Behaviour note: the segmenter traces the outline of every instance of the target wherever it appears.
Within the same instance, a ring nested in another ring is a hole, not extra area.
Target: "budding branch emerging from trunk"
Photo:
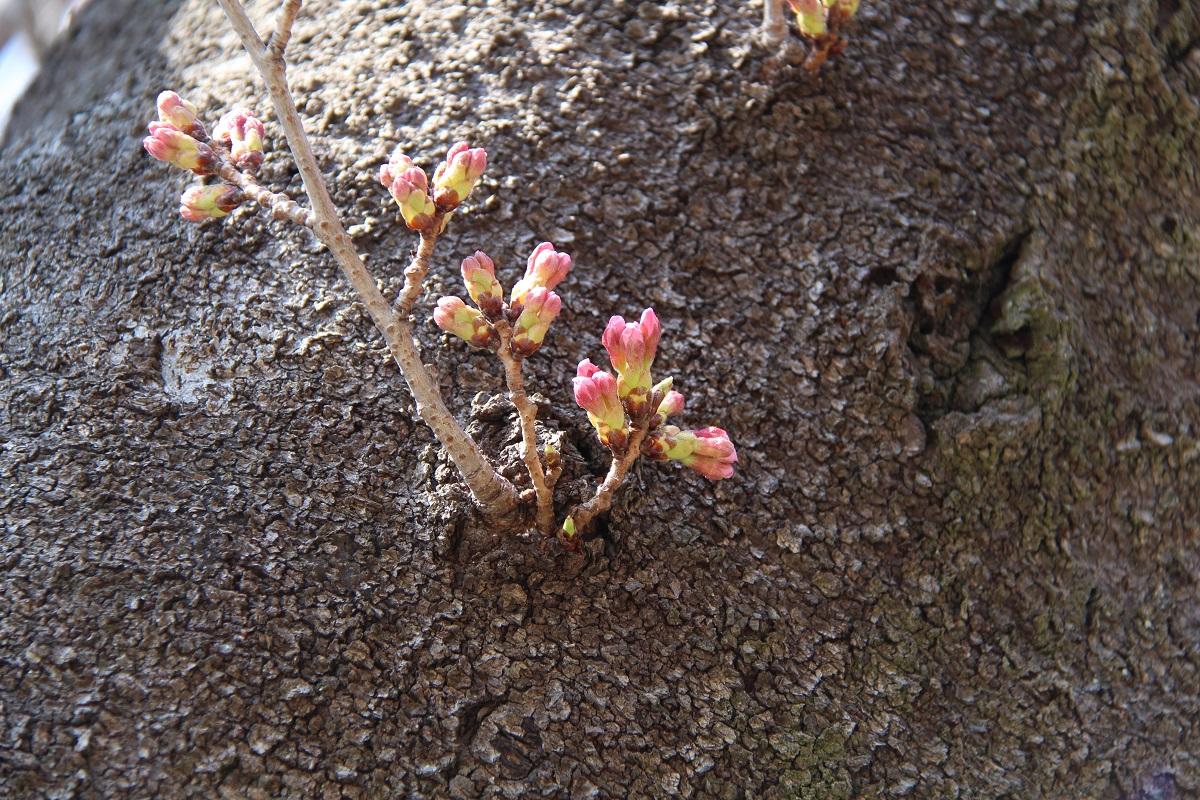
[[[812,45],[803,62],[804,68],[813,73],[817,73],[830,56],[839,54],[845,49],[847,41],[842,34],[857,13],[860,0],[785,0],[795,14],[798,33]],[[788,28],[783,6],[784,0],[763,0],[763,17],[759,35],[763,44],[769,49],[779,49],[788,38]]]
[[[652,386],[650,376],[661,329],[653,310],[646,309],[637,323],[612,317],[601,338],[617,377],[583,360],[573,386],[576,402],[585,410],[600,439],[612,451],[612,467],[592,498],[570,510],[560,527],[555,524],[554,490],[563,471],[562,456],[551,442],[539,453],[536,404],[527,397],[522,370],[525,360],[539,350],[563,303],[553,290],[570,272],[573,259],[547,242],[538,245],[528,259],[524,276],[514,284],[507,301],[491,258],[481,250],[462,261],[461,272],[473,306],[454,296],[440,298],[432,318],[441,329],[498,355],[519,425],[522,457],[532,487],[522,493],[492,465],[447,408],[438,385],[422,361],[414,333],[412,311],[421,296],[437,244],[453,213],[478,183],[488,161],[485,150],[456,143],[430,178],[398,149],[380,171],[380,179],[398,205],[404,223],[421,237],[395,302],[389,303],[358,253],[335,208],[287,85],[285,53],[302,1],[284,0],[274,33],[264,43],[239,0],[217,0],[264,82],[300,174],[312,209],[258,184],[254,174],[263,159],[264,125],[248,110],[236,107],[221,118],[211,137],[192,106],[172,91],[158,97],[159,120],[152,123],[143,147],[154,157],[202,176],[218,177],[223,183],[194,186],[183,193],[181,215],[192,222],[225,217],[245,199],[254,200],[275,218],[310,228],[333,256],[382,335],[415,400],[417,410],[456,464],[478,505],[492,522],[518,525],[527,520],[531,500],[535,528],[575,549],[591,521],[611,507],[615,493],[640,455],[679,462],[714,480],[730,477],[738,456],[726,432],[716,427],[684,432],[665,421],[683,410],[683,396],[671,389],[671,378]]]
[[[488,462],[475,442],[450,413],[433,378],[423,364],[412,331],[412,321],[393,311],[363,262],[340,219],[306,135],[286,80],[285,48],[300,6],[299,0],[286,0],[271,46],[264,45],[240,0],[217,0],[264,81],[313,208],[313,230],[335,258],[384,337],[414,397],[418,413],[433,430],[462,474],[479,505],[492,516],[509,517],[517,507],[516,488]],[[411,294],[419,293],[424,271],[417,272]],[[428,241],[423,237],[419,260]]]

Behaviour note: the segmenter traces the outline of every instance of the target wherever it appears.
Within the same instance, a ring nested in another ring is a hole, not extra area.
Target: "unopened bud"
[[[656,385],[651,393],[662,398],[659,404],[650,428],[661,426],[669,417],[679,415],[685,407],[685,400],[682,394],[669,388],[673,385],[673,380],[669,378]]]
[[[469,194],[478,182],[486,167],[487,159],[486,151],[481,148],[471,148],[465,141],[454,145],[449,151],[444,162],[437,167],[434,174],[434,201],[438,210],[444,213],[452,212]]]
[[[586,412],[602,443],[610,446],[615,443],[614,435],[622,444],[628,428],[624,409],[617,392],[617,381],[612,375],[596,367],[588,358],[578,364],[577,375],[573,380],[574,399]]]
[[[468,306],[459,297],[441,297],[433,314],[434,321],[442,330],[455,335],[478,347],[486,347],[491,340],[492,330],[479,310]]]
[[[195,222],[200,222],[206,219],[224,217],[242,203],[245,197],[236,187],[226,184],[217,184],[206,186],[195,186],[188,189],[182,194],[180,212],[182,218]]]
[[[461,266],[462,274],[469,296],[488,318],[498,318],[503,308],[503,290],[496,278],[494,262],[482,251],[477,251],[474,255],[463,260]]]
[[[618,374],[619,393],[633,414],[638,413],[647,402],[651,386],[651,368],[661,334],[661,327],[657,317],[652,309],[646,309],[637,323],[626,323],[621,316],[612,316],[601,339]]]
[[[239,169],[253,170],[262,164],[263,156],[263,143],[265,135],[265,129],[261,121],[254,117],[252,112],[240,107],[228,112],[222,116],[213,132],[214,140],[222,142],[230,148],[230,159]]]
[[[553,290],[566,276],[572,267],[572,260],[569,255],[557,252],[552,243],[544,242],[537,246],[528,258],[525,275],[513,288],[509,300],[514,305],[520,303],[528,292],[537,287]]]
[[[398,149],[380,170],[380,182],[387,188],[400,208],[403,218],[410,229],[418,231],[427,231],[434,227],[437,210],[428,192],[428,181],[426,173]]]
[[[202,141],[208,138],[204,125],[197,118],[195,107],[190,103],[184,100],[176,93],[172,91],[164,91],[157,96],[157,108],[160,122]]]
[[[150,135],[143,140],[143,146],[152,157],[203,176],[213,174],[217,166],[216,156],[210,147],[187,134],[165,123],[153,122],[149,125]]]
[[[521,312],[514,325],[512,345],[515,352],[524,356],[530,355],[540,348],[550,325],[561,311],[561,300],[558,295],[541,287],[536,287],[525,296]]]
[[[712,480],[719,480],[731,477],[738,459],[734,445],[725,431],[715,427],[708,427],[692,431],[683,431],[674,426],[666,426],[647,437],[644,452],[648,457],[659,460],[676,460]]]

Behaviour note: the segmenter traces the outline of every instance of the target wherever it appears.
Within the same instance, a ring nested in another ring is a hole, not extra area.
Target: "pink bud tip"
[[[225,217],[244,200],[244,195],[236,187],[226,184],[190,187],[181,197],[180,214],[184,219],[195,222],[200,222],[206,219]]]
[[[230,148],[230,158],[238,168],[248,170],[255,169],[262,164],[265,129],[261,121],[254,116],[253,112],[238,106],[222,116],[213,132],[213,139]]]
[[[626,323],[621,316],[612,316],[602,336],[602,341],[619,376],[622,398],[629,398],[634,405],[644,401],[652,385],[650,370],[653,362],[661,334],[661,327],[657,317],[652,309],[645,309],[637,323]]]
[[[672,426],[668,426],[662,430],[666,457],[680,462],[712,480],[719,480],[731,477],[734,471],[734,465],[738,460],[735,448],[727,433],[722,429],[714,427],[707,427],[692,431],[680,431]]]
[[[211,148],[185,133],[165,123],[153,122],[149,125],[150,135],[143,140],[143,147],[152,157],[201,175],[213,174],[217,165],[217,159]]]
[[[448,151],[445,161],[438,166],[434,173],[433,188],[434,201],[439,211],[446,213],[453,211],[469,194],[478,182],[486,167],[487,159],[486,152],[481,148],[471,148],[467,142],[459,142]]]
[[[585,359],[579,363],[577,370],[577,376],[586,378],[590,378],[601,370],[589,359]]]
[[[557,252],[552,243],[544,242],[537,246],[528,258],[525,275],[513,288],[510,298],[511,302],[515,304],[522,302],[526,294],[537,287],[553,289],[567,276],[572,266],[572,258],[567,254]]]
[[[495,265],[491,258],[482,251],[477,251],[474,255],[462,260],[461,271],[468,293],[472,299],[489,318],[497,318],[503,309],[503,290],[495,276]]]
[[[484,347],[491,341],[492,330],[479,311],[468,306],[458,297],[444,297],[439,299],[433,314],[434,321],[442,330],[460,337],[477,347]]]
[[[513,348],[518,354],[529,355],[536,351],[541,345],[550,325],[561,311],[561,300],[558,295],[540,286],[529,292],[524,299],[522,309],[514,325]]]
[[[573,380],[573,391],[576,403],[586,411],[602,442],[607,445],[617,441],[623,441],[627,427],[625,413],[617,393],[617,381],[608,373],[600,370],[589,360],[585,360],[579,364],[577,375]]]
[[[684,410],[685,404],[685,398],[679,391],[669,391],[659,405],[658,413],[668,416],[674,416],[679,414]]]
[[[173,91],[164,91],[158,95],[156,103],[160,122],[201,140],[207,139],[207,135],[204,126],[197,118],[195,107],[186,101]]]

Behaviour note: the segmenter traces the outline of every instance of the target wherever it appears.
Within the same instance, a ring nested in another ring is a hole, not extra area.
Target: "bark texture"
[[[1200,47],[1200,14],[1192,0],[865,2],[851,50],[816,77],[772,62],[750,44],[762,9],[740,3],[310,2],[293,35],[290,76],[324,170],[358,245],[394,297],[413,246],[372,174],[397,142],[430,163],[460,136],[488,146],[492,162],[476,208],[458,216],[439,249],[429,294],[457,289],[457,259],[483,247],[511,282],[533,244],[549,238],[576,257],[562,318],[526,369],[530,388],[553,400],[543,424],[565,433],[562,505],[587,495],[606,466],[568,387],[577,360],[598,356],[603,320],[653,305],[665,323],[659,365],[688,397],[687,423],[727,427],[742,455],[738,477],[719,484],[647,463],[584,555],[543,553],[531,539],[493,541],[423,425],[369,320],[311,234],[259,218],[190,227],[174,216],[184,178],[143,155],[138,140],[159,89],[174,87],[214,117],[235,102],[267,107],[249,63],[212,2],[95,0],[21,106],[0,157],[0,794],[9,797],[700,797],[707,798],[992,797],[1183,798],[1200,794]],[[519,482],[518,429],[494,360],[441,338],[422,311],[422,338],[460,417]],[[262,180],[297,197],[301,186],[277,141]],[[251,6],[261,22],[275,2]]]

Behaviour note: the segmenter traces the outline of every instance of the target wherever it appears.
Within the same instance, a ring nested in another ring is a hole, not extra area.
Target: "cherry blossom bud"
[[[434,174],[434,202],[440,212],[447,213],[453,211],[469,194],[478,182],[486,167],[487,159],[486,151],[481,148],[472,148],[465,142],[459,142],[450,149],[444,162],[437,167]]]
[[[176,93],[172,91],[164,91],[157,96],[157,108],[160,122],[204,142],[208,137],[204,126],[197,118],[195,107],[190,103],[184,100]]]
[[[817,38],[827,34],[827,18],[828,10],[822,0],[787,0],[796,16],[799,29],[802,34],[809,38]]]
[[[398,150],[392,156],[388,163],[381,167],[379,178],[381,182],[389,191],[399,206],[404,219],[410,230],[423,231],[433,228],[436,222],[437,210],[428,192],[428,181],[426,173],[414,164],[411,159]]]
[[[153,122],[149,126],[150,135],[143,140],[143,146],[152,157],[203,176],[213,174],[217,166],[216,156],[209,146],[198,141],[191,136],[165,123]]]
[[[671,389],[673,378],[669,378],[654,386],[652,393],[662,397],[651,424],[652,429],[665,423],[668,417],[677,415],[683,411],[685,403],[684,396],[680,393]]]
[[[561,300],[558,295],[540,286],[529,292],[524,298],[522,310],[514,325],[512,344],[514,351],[524,356],[530,355],[540,348],[549,327],[561,311]]]
[[[513,288],[509,301],[514,304],[521,302],[527,293],[536,287],[542,287],[546,289],[554,289],[566,276],[572,267],[572,259],[568,254],[556,252],[552,243],[544,242],[536,247],[528,259],[526,272],[524,276]]]
[[[590,360],[586,359],[578,364],[577,375],[573,380],[574,400],[587,412],[589,420],[596,430],[602,443],[606,445],[623,444],[628,429],[625,412],[617,392],[617,381],[610,373],[600,370]]]
[[[263,142],[265,135],[265,129],[262,123],[247,109],[239,107],[228,112],[222,116],[213,132],[213,140],[220,141],[230,148],[230,158],[237,167],[244,170],[252,170],[261,165],[263,158]]]
[[[477,306],[490,318],[498,318],[503,308],[503,290],[495,276],[494,262],[482,251],[476,251],[475,255],[462,260],[461,271],[468,293]]]
[[[639,322],[627,324],[621,316],[612,316],[601,338],[613,366],[618,372],[619,393],[633,414],[638,413],[647,400],[651,387],[650,369],[654,359],[662,328],[653,310],[647,308],[642,314]]]
[[[434,321],[442,330],[455,335],[478,347],[486,347],[491,340],[492,330],[479,310],[468,306],[459,297],[441,297],[433,313]]]
[[[708,427],[692,431],[682,431],[674,426],[666,426],[647,437],[644,454],[658,460],[677,460],[713,481],[732,477],[737,455],[733,444],[724,430],[714,427]]]
[[[246,198],[236,187],[226,184],[205,185],[188,188],[182,195],[180,213],[184,219],[195,222],[200,222],[210,218],[220,218],[226,216]]]

